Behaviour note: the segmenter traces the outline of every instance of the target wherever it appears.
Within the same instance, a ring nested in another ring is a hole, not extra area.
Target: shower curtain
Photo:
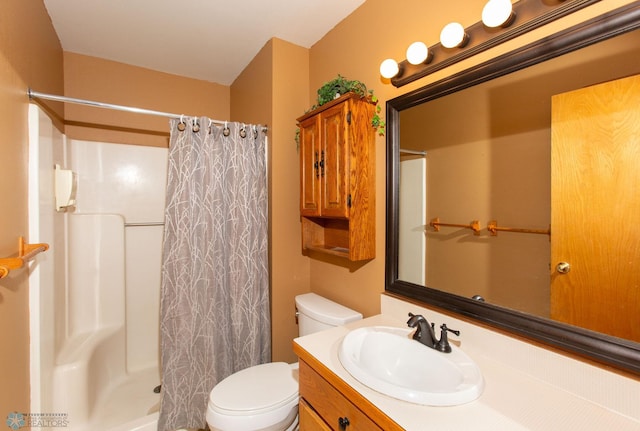
[[[162,271],[160,335],[161,339],[162,391],[158,431],[170,431],[180,428],[205,428],[205,418],[208,395],[216,383],[238,370],[269,361],[271,356],[267,229],[268,205],[266,161],[266,137],[261,127],[232,123],[217,128],[205,117],[186,120],[180,119],[171,120],[171,126]]]

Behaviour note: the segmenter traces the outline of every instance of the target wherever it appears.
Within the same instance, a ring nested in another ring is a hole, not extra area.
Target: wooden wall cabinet
[[[375,258],[375,129],[371,124],[375,105],[353,93],[349,93],[312,111],[297,119],[300,132],[299,138],[300,166],[300,209],[302,225],[302,251],[313,250],[345,257],[353,261],[369,260]]]

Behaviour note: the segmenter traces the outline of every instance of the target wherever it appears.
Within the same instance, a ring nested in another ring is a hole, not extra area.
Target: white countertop
[[[385,315],[378,315],[335,328],[295,339],[295,342],[401,426],[408,431],[431,430],[445,431],[450,430],[531,430],[550,431],[593,430],[640,431],[640,422],[607,409],[601,406],[504,364],[476,351],[471,352],[461,347],[479,366],[485,380],[485,389],[480,398],[470,403],[453,407],[435,407],[418,405],[394,399],[368,388],[353,378],[342,366],[338,358],[338,348],[343,338],[350,330],[364,326],[387,326],[406,327],[405,321]],[[637,405],[640,410],[640,398]]]

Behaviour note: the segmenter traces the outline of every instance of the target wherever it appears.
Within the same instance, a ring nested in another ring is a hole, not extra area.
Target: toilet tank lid
[[[329,325],[337,326],[345,324],[353,321],[362,319],[362,314],[349,308],[318,295],[314,293],[309,293],[296,296],[295,300],[296,306],[299,312],[316,320]]]

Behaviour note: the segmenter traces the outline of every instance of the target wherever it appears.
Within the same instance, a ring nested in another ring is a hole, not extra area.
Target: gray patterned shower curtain
[[[232,373],[244,368],[269,361],[271,356],[267,226],[268,206],[266,159],[266,137],[261,127],[229,122],[224,128],[211,125],[208,118],[170,120],[171,127],[162,268],[160,328],[161,344],[162,392],[158,431],[171,431],[181,428],[205,428],[205,417],[208,395],[215,384]]]

